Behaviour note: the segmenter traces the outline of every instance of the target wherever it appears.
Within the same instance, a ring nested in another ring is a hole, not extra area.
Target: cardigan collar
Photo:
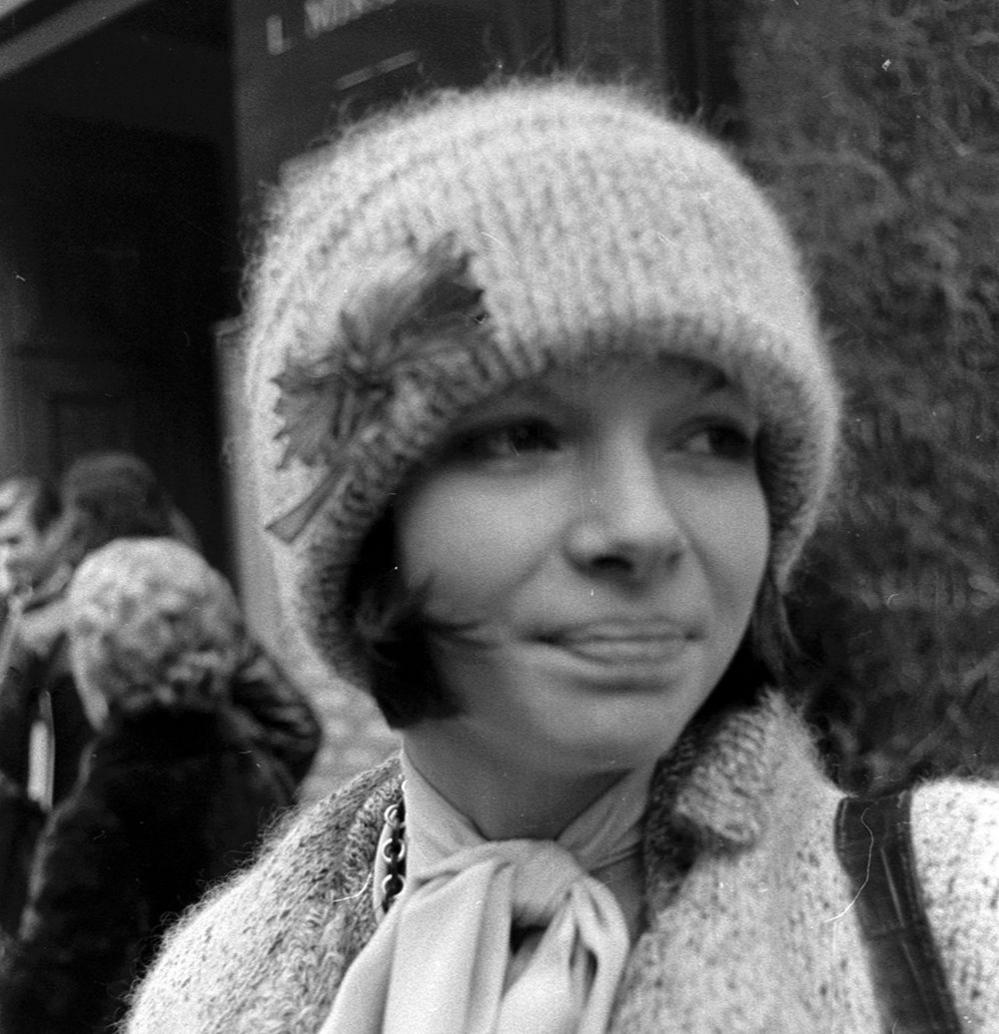
[[[790,754],[807,751],[807,734],[781,693],[767,691],[756,706],[735,710],[688,729],[671,752],[660,761],[651,785],[644,829],[643,846],[647,904],[653,914],[663,913],[680,889],[687,873],[699,857],[735,853],[753,846],[764,832],[780,767]]]
[[[754,844],[764,830],[769,801],[785,758],[805,747],[807,736],[782,694],[768,690],[757,705],[724,714],[705,725],[688,730],[671,753],[661,761],[652,784],[647,825],[653,836],[684,834],[701,848],[736,849]]]
[[[688,730],[659,764],[651,784],[643,839],[649,903],[655,911],[663,907],[682,882],[683,874],[699,851],[730,852],[751,846],[763,833],[777,774],[785,759],[808,752],[806,731],[780,692],[767,692],[756,706],[727,713],[712,721]],[[401,797],[401,775],[397,754],[362,781],[370,788],[353,821],[346,841],[366,859],[356,868],[357,883],[345,892],[358,902],[348,923],[346,966],[374,933],[376,922],[370,889],[373,858],[386,807]]]

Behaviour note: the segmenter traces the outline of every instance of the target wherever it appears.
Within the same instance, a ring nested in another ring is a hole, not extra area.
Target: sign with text
[[[305,0],[304,7],[306,35],[314,37],[324,32],[332,31],[368,13],[391,6],[396,0]]]
[[[336,129],[341,122],[426,87],[471,85],[502,69],[531,70],[540,67],[536,55],[551,53],[556,35],[555,0],[242,0],[233,6],[234,32],[236,142],[241,204],[245,211],[256,209],[265,186],[276,181],[282,165]]]

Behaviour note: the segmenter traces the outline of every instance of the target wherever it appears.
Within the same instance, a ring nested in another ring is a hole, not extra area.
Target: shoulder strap
[[[836,816],[836,847],[840,861],[853,883],[861,927],[869,945],[874,982],[881,996],[887,1030],[897,1034],[959,1034],[962,1030],[921,901],[920,889],[916,879],[911,836],[911,790],[880,798],[843,798]]]

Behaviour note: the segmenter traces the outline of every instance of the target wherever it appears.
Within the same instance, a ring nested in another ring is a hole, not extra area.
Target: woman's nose
[[[600,463],[588,466],[579,489],[580,509],[568,529],[566,541],[569,560],[578,568],[590,574],[604,575],[631,582],[640,582],[670,570],[678,564],[688,545],[684,528],[677,514],[675,491],[654,464],[641,455],[623,455],[619,452]]]

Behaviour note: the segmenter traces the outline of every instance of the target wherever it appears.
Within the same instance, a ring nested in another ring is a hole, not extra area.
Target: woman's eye
[[[558,450],[560,442],[558,432],[547,422],[539,420],[525,420],[471,432],[459,444],[459,451],[463,456],[474,459],[508,459]]]
[[[688,437],[684,445],[685,451],[701,455],[706,455],[739,462],[749,461],[755,459],[755,441],[753,436],[741,427],[730,425],[718,424],[702,427]]]

